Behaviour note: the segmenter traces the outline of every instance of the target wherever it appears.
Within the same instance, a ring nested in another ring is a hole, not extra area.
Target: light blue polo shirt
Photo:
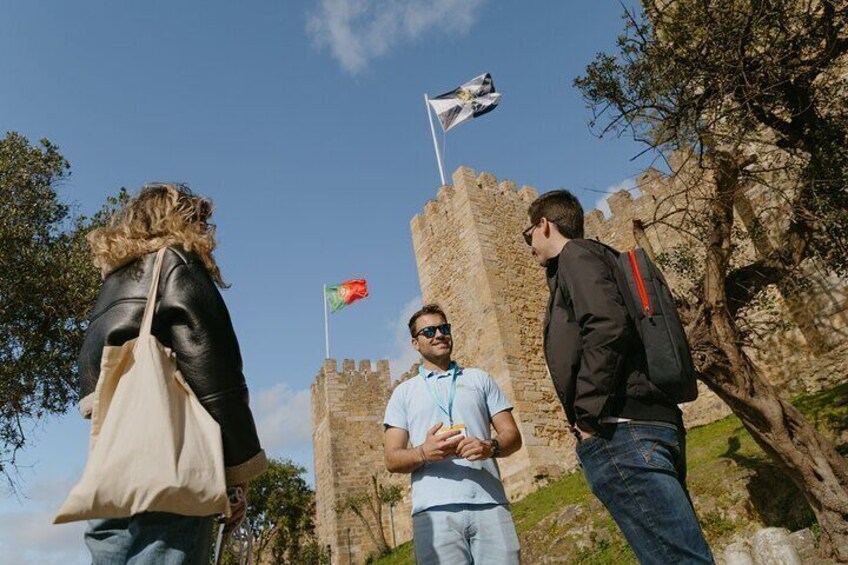
[[[455,398],[452,411],[454,423],[466,425],[465,435],[486,440],[491,439],[491,418],[499,412],[513,408],[492,378],[484,371],[472,368],[460,368],[453,362],[446,373],[429,372],[421,365],[418,375],[397,386],[387,404],[384,426],[408,430],[411,444],[416,446],[423,443],[430,428],[441,421],[448,427],[448,419],[426,387],[428,382],[442,404],[446,407],[454,372],[457,377]],[[493,458],[473,462],[456,456],[442,461],[427,463],[412,473],[412,514],[432,507],[450,504],[508,504],[501,480],[497,463]]]

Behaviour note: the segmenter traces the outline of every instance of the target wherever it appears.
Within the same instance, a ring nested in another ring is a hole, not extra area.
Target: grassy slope
[[[714,548],[720,548],[736,536],[767,526],[779,526],[794,530],[815,526],[814,515],[796,488],[788,481],[755,443],[736,418],[732,416],[715,423],[689,430],[687,452],[689,473],[688,484],[707,539]],[[581,473],[577,472],[552,482],[513,505],[513,514],[522,544],[522,561],[528,563],[552,562],[588,564],[636,564],[635,559],[611,518],[590,493]],[[848,448],[848,382],[827,391],[797,398],[794,404],[836,443],[844,455]],[[411,543],[405,543],[388,556],[375,562],[381,565],[404,565],[414,563]]]

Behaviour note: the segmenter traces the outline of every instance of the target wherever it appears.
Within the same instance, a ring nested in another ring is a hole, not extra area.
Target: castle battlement
[[[337,377],[362,375],[360,376],[366,376],[372,373],[381,373],[390,374],[390,369],[388,360],[380,360],[376,361],[376,368],[372,361],[367,359],[359,360],[357,365],[357,361],[352,359],[343,359],[341,369],[338,368],[338,361],[335,359],[326,359],[320,371],[321,374],[330,375]]]
[[[438,191],[436,198],[428,201],[425,205],[423,213],[417,215],[412,219],[411,225],[421,227],[430,218],[435,218],[446,213],[452,200],[456,197],[458,192],[473,190],[481,190],[504,197],[515,202],[523,202],[525,206],[534,200],[538,195],[536,188],[525,184],[519,189],[514,181],[503,179],[499,180],[495,175],[487,172],[478,173],[469,167],[461,166],[452,175],[453,184],[443,185]]]
[[[490,195],[503,198],[508,202],[526,207],[539,196],[538,190],[530,185],[522,185],[519,189],[516,182],[508,179],[499,179],[493,174],[486,172],[478,173],[469,167],[461,166],[452,175],[452,184],[446,184],[439,188],[436,198],[427,202],[422,213],[413,217],[411,224],[413,231],[419,231],[432,222],[438,223],[456,208],[455,200],[461,192],[480,191]],[[587,211],[585,219],[586,231],[593,237],[613,231],[635,219],[646,219],[646,212],[653,213],[659,200],[673,193],[673,179],[654,168],[649,168],[637,177],[636,186],[642,194],[636,199],[630,191],[622,190],[608,196],[606,200],[610,210],[610,218],[605,217],[600,210],[594,209]],[[687,154],[680,152],[671,158],[672,165],[683,166],[689,158]]]
[[[313,442],[315,460],[316,490],[321,494],[315,502],[319,537],[334,548],[333,561],[334,565],[354,563],[363,563],[375,549],[359,519],[349,511],[339,511],[348,495],[366,490],[370,487],[371,476],[379,476],[381,484],[386,485],[403,480],[387,478],[383,460],[383,416],[391,391],[391,375],[388,361],[326,359],[316,375],[311,387]],[[408,537],[406,530],[401,530],[402,534]],[[404,511],[409,511],[407,506],[402,506]]]

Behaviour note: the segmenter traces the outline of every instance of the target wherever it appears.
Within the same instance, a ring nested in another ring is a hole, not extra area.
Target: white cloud
[[[438,31],[453,35],[466,33],[475,22],[477,13],[484,0],[320,0],[317,8],[308,16],[307,31],[319,48],[328,47],[332,55],[348,73],[355,74],[363,70],[371,60],[384,55],[402,42],[418,40],[425,32]]]
[[[311,444],[312,437],[311,426],[311,398],[309,389],[293,390],[285,383],[281,383],[269,389],[265,389],[254,394],[252,402],[259,435],[264,449],[271,451],[290,450]]]
[[[600,210],[606,218],[609,218],[611,213],[607,202],[607,198],[621,190],[630,191],[634,199],[639,197],[641,193],[637,187],[635,178],[627,178],[616,184],[610,186],[604,189],[604,194],[600,194],[594,204],[594,208]]]
[[[90,556],[84,544],[83,535],[87,523],[82,522],[60,525],[52,525],[52,519],[78,478],[77,476],[55,476],[37,480],[31,487],[22,486],[22,495],[18,501],[12,497],[6,498],[0,506],[0,554],[17,564],[26,565],[66,565],[83,564],[90,560]]]
[[[421,296],[416,296],[405,305],[400,312],[396,320],[393,321],[391,325],[394,331],[395,342],[393,348],[393,352],[390,356],[389,363],[393,379],[397,379],[410,369],[411,365],[419,361],[420,357],[416,350],[412,347],[410,337],[408,326],[408,322],[413,313],[420,309],[423,303]]]

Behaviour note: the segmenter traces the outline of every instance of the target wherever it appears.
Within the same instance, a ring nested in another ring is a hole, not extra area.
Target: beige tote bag
[[[203,516],[222,513],[229,515],[225,478],[222,439],[219,425],[203,407],[177,369],[175,353],[162,345],[151,334],[159,278],[165,249],[157,253],[153,276],[138,338],[118,347],[104,347],[101,363],[101,371],[94,395],[88,459],[81,480],[72,490],[54,520],[55,525],[79,520],[127,517],[144,511],[160,511],[189,516]]]

